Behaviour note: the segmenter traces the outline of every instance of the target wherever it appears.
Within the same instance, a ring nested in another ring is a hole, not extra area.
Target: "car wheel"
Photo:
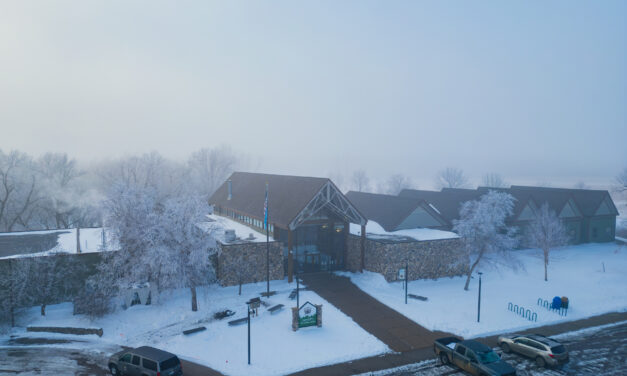
[[[109,368],[112,375],[117,376],[121,375],[121,374],[118,369],[116,365],[110,365]]]
[[[449,363],[449,360],[446,354],[445,353],[441,353],[440,356],[440,360],[443,365],[445,365]]]
[[[539,368],[540,367],[544,367],[546,366],[546,362],[545,361],[542,357],[538,356],[539,357],[536,357],[535,361]]]
[[[510,346],[506,343],[502,343],[501,345],[501,349],[502,349],[504,353],[510,353],[511,351],[511,350]]]

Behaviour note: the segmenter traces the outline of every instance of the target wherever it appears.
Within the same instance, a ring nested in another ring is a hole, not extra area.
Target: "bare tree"
[[[208,148],[204,148],[193,153],[188,160],[187,167],[189,168],[191,180],[195,191],[207,198],[213,193],[242,162],[242,158],[237,155],[230,147],[224,145],[213,149]]]
[[[550,209],[547,203],[544,203],[536,214],[535,218],[528,226],[526,232],[526,242],[529,247],[542,249],[544,258],[544,280],[548,282],[548,275],[549,253],[551,249],[567,245],[570,239],[567,233],[566,228],[555,212]]]
[[[573,188],[578,189],[590,189],[590,188],[585,182],[581,181],[578,181],[573,187]]]
[[[617,185],[616,190],[619,192],[623,192],[627,191],[627,167],[623,169],[623,171],[616,177],[616,181]]]
[[[394,174],[387,179],[384,185],[379,187],[379,191],[386,194],[395,195],[399,194],[403,189],[408,189],[413,187],[413,184],[410,178],[402,174]]]
[[[447,167],[447,168],[439,172],[436,178],[436,186],[439,188],[468,188],[469,184],[468,180],[463,171],[463,170],[451,167]]]
[[[510,251],[518,244],[514,229],[506,225],[505,220],[512,214],[514,205],[514,198],[505,192],[489,191],[478,200],[465,202],[460,209],[460,219],[454,221],[453,229],[461,238],[464,249],[470,260],[470,264],[464,289],[467,291],[473,271],[481,264],[506,261],[515,268],[519,264],[510,255]]]
[[[20,225],[27,230],[29,226],[26,219],[32,217],[32,213],[40,199],[38,185],[32,159],[28,155],[15,151],[5,154],[0,149],[0,231],[13,231],[16,226]]]
[[[483,184],[485,187],[498,188],[506,188],[507,184],[499,173],[489,173],[483,176]]]
[[[369,189],[369,186],[370,180],[364,170],[358,170],[353,173],[351,180],[352,184],[352,188],[359,192],[361,192],[365,191]]]
[[[76,166],[76,161],[68,158],[67,154],[55,153],[45,153],[38,161],[36,167],[39,173],[41,182],[43,199],[40,206],[47,215],[52,225],[45,226],[59,229],[72,227],[76,225],[74,215],[79,209],[80,198],[81,193],[76,185],[77,179],[83,174]]]

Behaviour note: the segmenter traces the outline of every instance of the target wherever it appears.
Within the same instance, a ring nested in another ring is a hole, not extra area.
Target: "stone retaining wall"
[[[464,275],[468,269],[468,260],[462,251],[460,239],[446,239],[426,241],[400,242],[379,241],[371,239],[365,239],[365,270],[382,274],[387,281],[393,281],[397,280],[399,269],[404,269],[408,260],[409,266],[408,280],[425,279],[432,279]],[[347,262],[347,269],[351,271],[359,271],[361,262],[360,237],[352,235],[348,239]]]
[[[224,244],[218,243],[218,250],[216,274],[221,285],[226,286],[257,282],[266,280],[266,242],[251,243]],[[283,252],[281,242],[269,242],[270,250],[270,280],[284,279]]]

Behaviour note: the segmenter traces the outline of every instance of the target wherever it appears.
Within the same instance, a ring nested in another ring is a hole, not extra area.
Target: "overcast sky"
[[[0,2],[0,150],[18,149],[34,154],[59,150],[83,161],[158,150],[168,157],[182,159],[198,148],[226,144],[253,157],[266,172],[322,176],[364,169],[373,177],[401,173],[430,181],[437,170],[449,165],[464,169],[471,177],[494,171],[507,177],[549,182],[553,179],[610,179],[627,165],[627,1],[311,1],[306,3],[299,1],[22,1]]]

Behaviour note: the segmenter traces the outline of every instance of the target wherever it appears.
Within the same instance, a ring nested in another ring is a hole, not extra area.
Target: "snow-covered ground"
[[[505,267],[500,270],[482,270],[481,322],[477,324],[478,278],[472,279],[469,291],[463,291],[465,277],[413,281],[409,282],[409,293],[428,297],[427,301],[408,299],[408,305],[404,304],[404,292],[402,282],[386,282],[380,274],[370,272],[358,273],[339,272],[350,277],[353,282],[370,295],[428,329],[445,331],[465,337],[476,337],[565,321],[580,319],[608,312],[627,311],[627,246],[606,243],[572,246],[552,251],[548,271],[549,282],[544,281],[543,261],[539,250],[524,250],[516,252],[526,269],[515,272]],[[539,298],[551,301],[554,296],[565,296],[569,298],[570,306],[566,318],[536,305]],[[509,302],[537,313],[537,322],[531,322],[508,311]]]
[[[90,341],[86,346],[116,344],[132,346],[149,345],[168,350],[186,359],[208,366],[228,375],[270,375],[283,374],[322,365],[336,363],[391,351],[386,345],[365,331],[348,317],[311,291],[302,291],[300,295],[300,305],[307,301],[322,305],[322,328],[310,327],[293,332],[291,328],[291,308],[296,302],[287,297],[295,286],[284,281],[271,281],[271,289],[279,292],[266,301],[268,306],[259,308],[259,316],[253,318],[251,323],[252,353],[251,366],[247,365],[247,325],[229,326],[227,321],[246,316],[246,301],[264,291],[266,287],[265,283],[243,285],[241,297],[237,286],[229,287],[210,286],[199,291],[199,312],[190,311],[190,299],[188,290],[180,290],[168,297],[162,295],[160,303],[149,306],[134,306],[92,321],[80,315],[72,316],[72,305],[68,303],[47,307],[47,317],[41,317],[36,307],[25,313],[19,320],[19,326],[71,326],[103,328],[104,334],[101,339]],[[227,309],[237,312],[234,316],[221,320],[213,319],[213,313]],[[180,333],[185,329],[201,326],[205,326],[208,330],[187,336]],[[276,304],[285,304],[285,309],[273,315],[266,309]],[[34,336],[39,334],[26,333],[23,329],[17,329],[13,334]]]

